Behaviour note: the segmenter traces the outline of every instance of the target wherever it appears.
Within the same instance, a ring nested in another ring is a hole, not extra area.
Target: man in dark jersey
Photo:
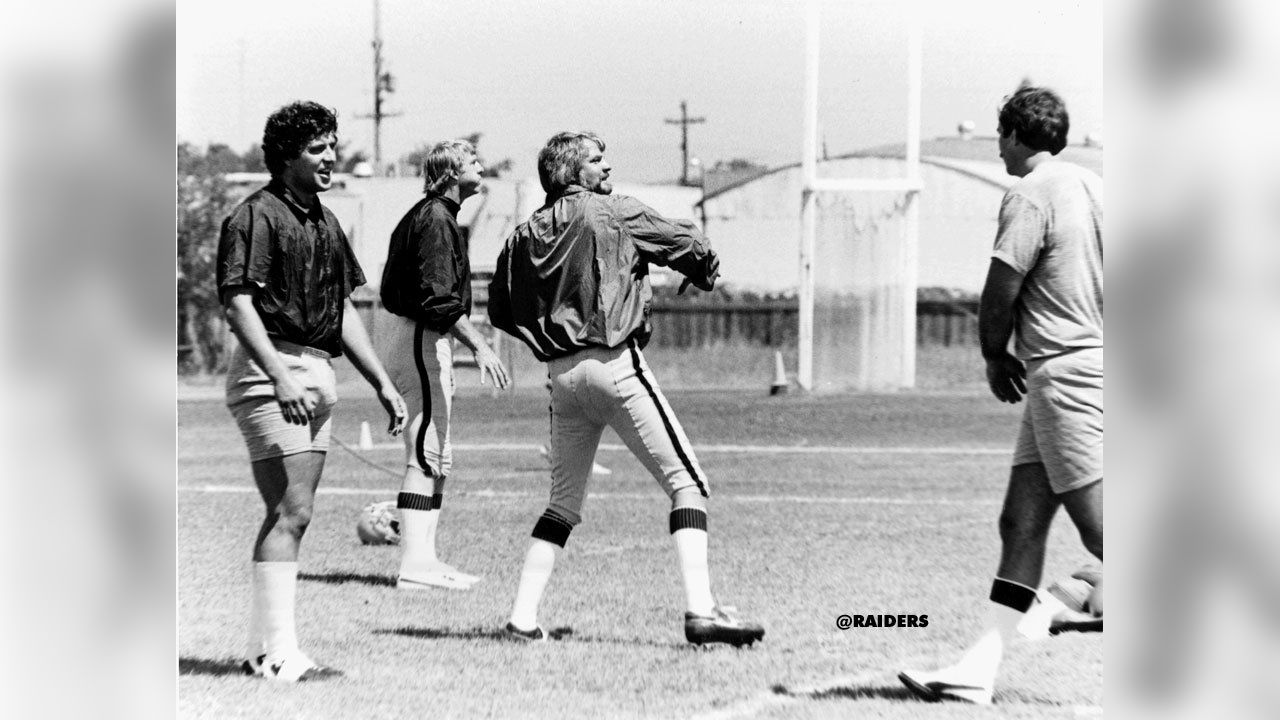
[[[611,427],[659,483],[673,503],[668,525],[676,546],[686,597],[685,636],[692,643],[750,644],[764,636],[763,626],[734,618],[712,597],[707,558],[707,500],[710,486],[690,443],[640,351],[653,331],[648,321],[651,292],[647,270],[651,264],[673,268],[702,290],[711,290],[718,275],[719,259],[692,223],[669,220],[633,198],[613,195],[603,141],[592,133],[566,133],[553,136],[539,154],[538,167],[547,202],[511,234],[499,256],[488,299],[492,325],[524,341],[547,366],[551,387],[551,499],[534,528],[511,618],[504,631],[511,639],[539,641],[548,637],[537,621],[537,609],[557,556],[577,523],[603,428]]]
[[[321,679],[342,674],[312,661],[298,646],[294,615],[299,544],[309,522],[329,443],[336,388],[331,359],[345,353],[373,388],[390,418],[389,433],[399,434],[407,417],[404,401],[378,360],[349,294],[366,280],[335,216],[318,201],[318,194],[330,188],[336,155],[337,121],[333,112],[313,102],[296,102],[278,110],[267,119],[263,142],[264,157],[272,177],[269,185],[246,198],[223,223],[218,252],[217,285],[231,327],[239,341],[231,359],[226,382],[226,400],[248,446],[255,481],[266,507],[266,516],[253,547],[253,589],[247,673],[285,682]]]
[[[452,340],[454,336],[474,352],[483,384],[490,375],[497,387],[507,387],[507,370],[469,319],[472,307],[469,247],[456,218],[462,202],[479,192],[482,168],[471,143],[463,140],[439,142],[430,151],[424,163],[426,196],[409,210],[392,233],[381,285],[382,304],[393,316],[379,343],[379,353],[392,379],[405,395],[410,420],[405,436],[406,470],[397,502],[401,515],[401,562],[396,587],[403,589],[440,588],[466,590],[481,578],[461,572],[438,559],[435,541],[446,481],[452,466],[450,423],[454,386]]]

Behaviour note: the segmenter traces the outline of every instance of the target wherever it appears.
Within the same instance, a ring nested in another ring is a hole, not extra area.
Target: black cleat
[[[701,646],[707,643],[727,643],[739,648],[743,645],[751,646],[754,642],[763,638],[765,631],[761,624],[742,621],[732,616],[723,609],[717,606],[713,610],[713,614],[709,616],[697,615],[693,613],[685,613],[685,636],[688,642]]]
[[[1048,633],[1053,636],[1066,632],[1103,632],[1103,617],[1093,615],[1087,612],[1078,612],[1066,607],[1051,618]]]
[[[947,700],[983,705],[991,705],[993,693],[991,686],[977,684],[949,681],[941,677],[942,673],[935,673],[916,671],[908,671],[897,674],[899,679],[916,697],[929,702],[937,702]]]
[[[527,643],[540,643],[548,641],[548,634],[540,627],[536,627],[532,630],[527,631],[518,629],[513,623],[508,622],[502,632],[503,637],[516,642]]]
[[[338,678],[344,675],[340,670],[319,665],[303,654],[297,653],[278,660],[265,659],[260,666],[260,675],[270,680],[290,683],[297,682],[320,681]]]

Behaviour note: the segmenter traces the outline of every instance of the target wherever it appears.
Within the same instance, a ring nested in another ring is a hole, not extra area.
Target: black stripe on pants
[[[654,388],[643,373],[639,354],[634,344],[630,342],[628,345],[636,375],[648,393],[655,406],[679,458],[703,497],[709,497],[705,485],[698,475],[683,447],[671,421],[664,409]]]
[[[422,420],[416,436],[416,449],[417,459],[425,474],[431,477],[435,477],[436,473],[427,463],[423,447],[427,431],[432,419],[432,405],[430,380],[426,367],[422,344],[423,342],[424,326],[422,322],[418,320],[415,324],[414,341],[414,359],[420,382],[423,402],[422,413]]]

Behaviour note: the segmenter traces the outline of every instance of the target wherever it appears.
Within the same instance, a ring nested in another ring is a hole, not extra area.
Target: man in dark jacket
[[[764,636],[761,625],[737,620],[716,604],[711,592],[707,556],[707,479],[684,432],[641,353],[652,329],[648,321],[651,292],[648,276],[649,264],[671,267],[701,289],[711,290],[718,275],[719,259],[692,223],[671,221],[631,197],[613,196],[603,140],[591,133],[559,133],[548,142],[538,157],[539,176],[548,201],[512,233],[500,254],[490,291],[489,308],[492,325],[524,341],[547,366],[551,385],[551,499],[534,528],[512,614],[504,632],[514,640],[543,641],[548,636],[537,622],[537,609],[557,555],[578,523],[592,464],[604,426],[612,427],[673,501],[669,526],[676,545],[687,604],[685,635],[693,643],[721,642],[748,645]]]
[[[437,558],[435,542],[445,484],[451,469],[450,419],[454,387],[451,335],[474,352],[483,384],[489,376],[499,388],[509,384],[506,369],[468,318],[472,309],[469,246],[456,220],[461,203],[479,191],[482,168],[470,143],[456,139],[435,144],[425,162],[426,196],[409,210],[392,234],[381,286],[381,297],[385,308],[394,315],[380,345],[382,360],[407,401],[410,421],[405,434],[406,470],[397,504],[401,514],[401,561],[397,585],[401,589],[441,588],[467,590],[481,578],[461,572]]]

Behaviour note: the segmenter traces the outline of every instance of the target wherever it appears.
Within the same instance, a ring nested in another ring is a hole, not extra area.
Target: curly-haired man
[[[336,156],[337,121],[333,111],[312,102],[295,102],[270,115],[264,128],[263,151],[272,181],[245,199],[223,223],[218,252],[217,285],[231,328],[239,340],[227,373],[226,402],[247,444],[254,478],[267,510],[254,544],[249,652],[243,667],[247,673],[287,682],[321,679],[341,673],[313,662],[298,646],[294,617],[299,544],[310,521],[330,439],[332,409],[337,399],[332,359],[345,353],[375,390],[390,419],[389,432],[400,433],[406,417],[405,403],[377,358],[349,295],[366,280],[337,218],[319,202],[318,194],[330,189]]]

